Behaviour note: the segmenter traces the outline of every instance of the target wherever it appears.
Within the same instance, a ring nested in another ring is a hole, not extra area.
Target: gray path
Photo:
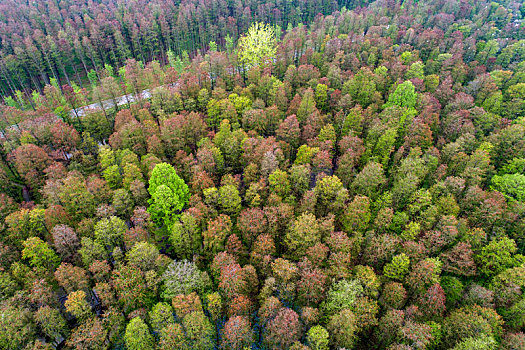
[[[93,111],[102,110],[102,106],[103,104],[104,109],[109,109],[114,107],[116,105],[112,99],[107,100],[101,102],[103,103],[95,103],[85,106],[76,109],[76,114],[74,109],[69,112],[72,117],[76,117],[76,115],[80,116],[84,116],[88,111]],[[121,106],[126,104],[135,102],[135,96],[132,94],[121,96],[115,99],[117,106]],[[140,93],[140,99],[148,99],[152,97],[150,90],[146,89]]]

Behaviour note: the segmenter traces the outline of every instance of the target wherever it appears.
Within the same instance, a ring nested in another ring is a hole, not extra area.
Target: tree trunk
[[[69,86],[72,86],[71,82],[64,65],[62,64],[60,65],[63,73]]]
[[[45,57],[48,64],[49,69],[50,69],[53,76],[56,80],[59,86],[61,91],[62,91],[62,89],[60,81],[52,66],[48,55],[44,54]]]
[[[12,95],[15,95],[15,92],[16,88],[14,88],[14,84],[11,79],[8,70],[3,65],[1,66],[0,66],[2,69],[4,77],[5,75],[6,81],[7,83]]]
[[[28,90],[26,86],[22,81],[20,76],[17,71],[16,76],[17,74],[17,78],[21,86],[22,92],[23,90],[26,95],[30,95],[27,90]],[[36,110],[34,105],[32,99],[29,99],[30,103],[31,106],[33,110]],[[23,105],[23,101],[19,101],[21,105],[22,109],[24,107]]]
[[[31,80],[40,94],[43,94],[42,87],[40,81],[37,80],[35,76],[30,72],[32,71],[26,68],[27,69],[25,69],[27,73],[30,77]]]
[[[79,83],[79,85],[82,89],[83,87],[82,81],[81,79],[76,68],[74,63],[71,65],[73,69]]]

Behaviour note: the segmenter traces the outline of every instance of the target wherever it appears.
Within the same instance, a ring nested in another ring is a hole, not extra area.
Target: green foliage
[[[329,350],[329,334],[327,330],[323,327],[319,325],[311,327],[307,333],[307,342],[312,350]]]
[[[98,222],[95,226],[94,231],[95,240],[109,251],[111,251],[115,247],[120,245],[123,241],[124,234],[128,228],[125,223],[122,219],[112,216],[108,218],[104,218]]]
[[[211,281],[210,280],[206,272],[200,271],[195,264],[186,260],[181,261],[173,261],[168,267],[162,276],[163,288],[161,295],[165,300],[170,300],[175,296],[181,294],[187,295],[195,291],[202,293],[208,288]]]
[[[154,270],[156,267],[156,263],[159,256],[159,252],[158,248],[154,245],[146,242],[138,242],[128,251],[126,256],[128,260],[129,264],[133,265],[139,268],[143,271]]]
[[[240,96],[234,93],[228,96],[228,98],[233,105],[236,111],[239,115],[241,115],[246,111],[252,109],[252,102],[248,97],[244,96]]]
[[[443,344],[451,348],[465,340],[472,338],[479,339],[485,337],[497,337],[501,334],[503,321],[499,315],[492,309],[484,308],[477,305],[470,307],[466,307],[454,310],[443,322]]]
[[[270,187],[271,191],[276,194],[282,197],[282,198],[286,198],[289,194],[291,189],[290,181],[289,180],[288,173],[277,168],[274,172],[269,175],[268,180]]]
[[[406,81],[401,84],[397,86],[397,87],[393,93],[389,95],[389,99],[384,107],[397,106],[404,108],[413,109],[416,105],[418,97],[417,93],[415,92],[415,88],[411,81]]]
[[[410,67],[406,73],[406,78],[409,79],[415,79],[413,78],[420,79],[424,79],[424,64],[420,61],[419,61],[410,65]]]
[[[224,158],[225,170],[229,171],[239,169],[240,165],[240,160],[242,152],[242,143],[246,136],[245,132],[241,129],[232,130],[232,125],[228,119],[223,119],[220,124],[219,130],[213,139],[213,143],[219,148],[220,152]]]
[[[501,168],[499,175],[512,174],[520,174],[525,175],[525,158],[514,158]]]
[[[315,99],[316,105],[319,109],[323,111],[327,109],[328,105],[328,89],[327,85],[323,84],[318,84],[315,90]]]
[[[84,321],[88,319],[92,314],[91,306],[88,303],[86,299],[86,293],[81,290],[73,292],[70,292],[65,303],[65,307],[67,311],[80,321]]]
[[[445,292],[447,303],[449,305],[453,305],[460,300],[463,296],[464,286],[462,282],[458,278],[451,276],[443,276],[440,283],[442,287]]]
[[[31,313],[28,309],[17,307],[13,305],[5,304],[0,310],[2,317],[0,317],[0,329],[3,329],[0,333],[0,347],[4,349],[17,349],[22,348],[34,338],[37,330],[32,320]]]
[[[356,107],[345,113],[344,119],[342,123],[340,132],[342,136],[350,134],[350,133],[359,135],[362,131],[363,127],[363,122],[364,118],[362,108]]]
[[[304,124],[309,116],[316,110],[316,104],[313,89],[307,89],[303,95],[297,111],[297,119],[300,124]]]
[[[87,75],[90,82],[92,86],[96,86],[98,79],[97,74],[95,70],[91,69],[88,73]]]
[[[310,164],[313,157],[317,152],[319,150],[316,148],[312,148],[306,145],[302,145],[298,148],[297,153],[297,155],[295,160],[295,164],[297,165],[301,165]]]
[[[291,256],[298,260],[305,255],[307,249],[320,242],[321,238],[321,231],[315,215],[308,213],[304,213],[292,224],[286,235],[285,240],[290,256]]]
[[[23,242],[22,258],[28,260],[31,266],[36,267],[48,269],[52,269],[57,267],[60,262],[60,258],[56,254],[49,246],[48,244],[37,237],[30,237]]]
[[[348,198],[348,192],[338,177],[334,175],[335,176],[328,176],[324,177],[319,181],[317,182],[314,190],[317,197],[318,215],[324,216],[328,213],[338,214],[344,207],[345,203]]]
[[[501,313],[504,319],[506,324],[513,328],[518,329],[525,327],[525,298],[521,298],[518,302],[513,305],[508,309],[501,311]]]
[[[123,165],[123,173],[122,180],[123,186],[126,190],[130,190],[130,186],[133,181],[139,181],[144,182],[143,176],[141,171],[138,165],[130,163],[127,163]]]
[[[153,307],[149,313],[149,322],[154,332],[158,334],[162,331],[163,328],[168,326],[174,323],[173,310],[172,306],[170,304],[163,302],[159,302]]]
[[[371,218],[370,206],[370,202],[368,197],[362,196],[356,196],[346,207],[343,215],[342,216],[342,222],[346,232],[351,233],[358,232],[362,232],[366,229]]]
[[[370,130],[367,140],[367,153],[364,154],[369,157],[369,161],[380,163],[384,168],[387,168],[389,164],[391,154],[393,151],[396,140],[398,136],[398,127],[391,127],[385,130]]]
[[[77,222],[86,217],[90,217],[94,211],[95,207],[95,199],[93,194],[89,191],[83,178],[82,177],[71,174],[61,182],[63,182],[60,192],[58,193],[58,197],[62,205],[71,218]]]
[[[127,325],[124,337],[127,349],[132,350],[151,350],[155,349],[154,339],[149,330],[147,326],[144,322],[140,317],[135,317]]]
[[[403,253],[393,257],[392,262],[385,265],[383,271],[384,275],[389,278],[395,280],[402,281],[408,272],[409,271],[410,261],[409,257]]]
[[[103,260],[107,257],[107,253],[105,248],[102,244],[97,241],[95,241],[89,237],[81,237],[81,247],[78,251],[81,257],[85,267],[89,267],[95,260]]]
[[[129,10],[109,5],[110,1],[87,2],[56,1],[47,6],[25,1],[4,8],[0,20],[6,49],[0,55],[0,169],[0,349],[105,349],[220,350],[279,349],[512,350],[525,348],[525,188],[525,41],[519,23],[525,10],[519,1],[408,1],[298,2],[239,1],[220,4],[201,2],[167,4],[167,0],[128,3]],[[29,37],[11,36],[15,21]],[[52,14],[81,14],[72,27],[70,18]],[[36,29],[41,21],[48,30],[43,35]],[[103,102],[103,109],[81,107]]]
[[[360,282],[364,289],[366,295],[372,298],[376,299],[379,293],[379,290],[381,286],[381,281],[378,275],[377,276],[372,267],[368,266],[359,265],[355,267],[355,275],[356,279]]]
[[[327,316],[335,314],[345,309],[352,309],[359,297],[364,296],[364,290],[361,284],[356,280],[341,280],[341,281],[334,283],[328,292],[325,302],[322,305],[322,309]]]
[[[293,165],[289,171],[289,180],[291,188],[296,196],[302,196],[304,192],[305,192],[309,189],[310,177],[310,171],[308,167],[304,165]]]
[[[404,51],[401,55],[401,61],[406,65],[411,63],[413,59],[414,55],[409,51]]]
[[[5,217],[5,222],[7,226],[7,240],[12,244],[19,246],[21,245],[22,241],[32,236],[42,236],[46,230],[45,223],[45,211],[41,209],[32,209],[34,210],[20,209],[22,210],[14,211]]]
[[[178,212],[183,209],[188,202],[189,198],[189,190],[184,180],[179,177],[173,167],[166,163],[158,163],[155,167],[150,178],[148,190],[151,196],[149,203],[148,211],[151,215],[153,220],[160,226],[165,225],[169,230],[178,216]]]
[[[493,240],[481,249],[480,253],[475,257],[480,273],[488,277],[494,276],[508,268],[515,266],[518,262],[513,255],[517,250],[515,241],[507,237]]]
[[[401,236],[405,241],[415,240],[418,235],[420,234],[421,230],[421,225],[417,222],[412,221],[408,223],[405,228],[401,234]]]
[[[357,337],[358,327],[357,320],[353,312],[347,309],[343,309],[338,313],[331,317],[327,325],[327,328],[331,335],[331,343],[334,348],[343,348],[350,349],[354,348],[354,346],[358,338]]]
[[[129,217],[134,206],[134,202],[130,192],[125,189],[118,189],[113,192],[112,204],[118,216],[125,218]]]
[[[376,88],[375,80],[372,72],[367,68],[362,68],[353,78],[348,80],[343,86],[342,93],[350,95],[353,101],[357,102],[361,106],[365,108],[380,98]]]
[[[196,311],[185,316],[182,322],[185,330],[186,330],[186,335],[190,345],[190,349],[201,350],[210,350],[214,348],[214,342],[215,330],[209,319],[205,316],[203,312]]]
[[[516,200],[521,202],[525,202],[525,175],[521,174],[506,174],[501,176],[497,175],[493,176],[491,183],[491,189],[499,191],[504,194],[507,199],[512,200]]]
[[[179,220],[175,221],[171,229],[169,239],[174,251],[177,256],[184,258],[189,258],[194,253],[199,251],[202,244],[202,234],[200,224],[196,218],[187,212],[183,212],[180,217]]]
[[[66,321],[65,320],[57,309],[52,308],[46,304],[40,308],[35,314],[35,320],[38,324],[45,335],[51,339],[55,339],[63,336],[67,336],[69,332]]]
[[[218,191],[218,204],[222,212],[226,214],[234,216],[238,214],[241,209],[242,200],[240,196],[239,191],[236,186],[230,185],[226,185],[220,187]]]
[[[498,345],[496,341],[493,337],[489,336],[485,336],[478,338],[468,338],[462,341],[452,349],[455,350],[493,350],[497,349],[497,345]]]
[[[276,41],[274,29],[270,25],[256,22],[249,28],[247,33],[239,39],[238,46],[239,44],[239,59],[248,67],[253,67],[272,62],[276,54]]]

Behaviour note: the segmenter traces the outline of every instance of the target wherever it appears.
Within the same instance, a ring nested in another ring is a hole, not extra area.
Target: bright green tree
[[[317,196],[317,202],[318,216],[324,216],[330,212],[335,214],[341,211],[345,207],[345,203],[348,198],[348,190],[344,187],[342,182],[336,175],[324,177],[316,183],[315,189],[315,193]]]
[[[252,102],[249,97],[244,96],[240,96],[235,93],[233,93],[228,96],[229,101],[233,104],[233,105],[238,114],[241,115],[246,111],[251,109],[252,107]]]
[[[108,183],[109,187],[114,189],[120,187],[122,184],[122,177],[120,171],[120,169],[118,165],[114,164],[114,165],[109,166],[104,170],[102,174],[107,183]]]
[[[306,145],[302,145],[298,148],[296,157],[295,162],[294,164],[298,165],[309,164],[314,156],[319,150],[318,148],[314,147],[310,147]]]
[[[313,350],[329,350],[329,334],[327,330],[323,327],[318,325],[309,329],[307,333],[307,340],[309,347]]]
[[[507,199],[516,200],[523,202],[525,201],[525,175],[521,174],[506,174],[501,176],[495,175],[492,180],[491,188],[500,192],[504,194]]]
[[[134,317],[127,326],[124,337],[127,349],[130,350],[151,350],[155,348],[154,344],[154,340],[148,328],[148,327],[140,317]]]
[[[152,218],[157,224],[166,226],[168,229],[172,226],[179,213],[189,201],[190,194],[189,189],[183,179],[178,176],[174,168],[170,164],[164,163],[159,163],[154,168],[149,182],[149,186],[148,190],[151,196],[149,203],[148,212],[150,212]]]
[[[37,237],[31,237],[26,240],[23,243],[22,257],[28,260],[31,266],[35,267],[48,268],[56,268],[60,262],[60,258],[56,254],[49,246],[48,244]]]
[[[356,280],[341,280],[333,284],[327,294],[327,296],[321,307],[325,315],[329,316],[337,313],[345,309],[352,309],[360,297],[364,295],[364,290],[360,282]]]
[[[271,62],[275,58],[276,52],[276,41],[274,29],[270,25],[261,23],[255,23],[248,29],[248,33],[239,39],[239,58],[248,68],[251,67],[258,66],[267,62]]]
[[[464,340],[454,347],[452,350],[493,350],[497,349],[497,343],[492,336],[483,336],[479,337],[474,337],[468,338]]]
[[[406,74],[406,78],[409,79],[417,78],[418,79],[424,79],[424,68],[425,68],[424,64],[420,61],[413,63],[407,71]]]
[[[395,105],[401,107],[405,107],[410,109],[415,107],[418,97],[413,84],[409,81],[406,81],[401,84],[397,86],[396,90],[390,95],[388,101],[384,107],[389,107]]]
[[[488,277],[496,275],[504,270],[517,264],[517,259],[513,256],[517,250],[517,246],[515,241],[505,236],[499,239],[493,240],[483,247],[480,252],[475,258],[480,273]]]
[[[385,265],[384,268],[384,275],[389,278],[401,281],[408,272],[410,261],[409,257],[403,253],[393,257],[392,262]]]

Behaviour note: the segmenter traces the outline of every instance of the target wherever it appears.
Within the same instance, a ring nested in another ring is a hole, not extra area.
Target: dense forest
[[[315,0],[301,1],[295,0],[267,1],[244,0],[234,1],[199,1],[187,0],[181,2],[170,0],[128,0],[84,1],[77,0],[24,2],[17,0],[1,0],[0,8],[0,96],[14,95],[17,90],[26,94],[35,89],[39,91],[53,79],[70,85],[74,83],[82,87],[86,82],[85,76],[92,68],[95,72],[95,78],[100,77],[99,71],[106,64],[122,66],[128,57],[147,62],[156,59],[165,64],[168,50],[172,50],[175,54],[205,52],[209,42],[215,41],[224,47],[236,41],[254,21],[270,23],[285,29],[304,23],[309,23],[319,14],[330,14],[341,6],[352,8],[367,3],[360,0]]]
[[[97,0],[30,1],[0,0],[0,171],[0,349],[275,350],[383,349],[388,350],[525,350],[525,150],[525,4],[513,0],[242,1]]]

